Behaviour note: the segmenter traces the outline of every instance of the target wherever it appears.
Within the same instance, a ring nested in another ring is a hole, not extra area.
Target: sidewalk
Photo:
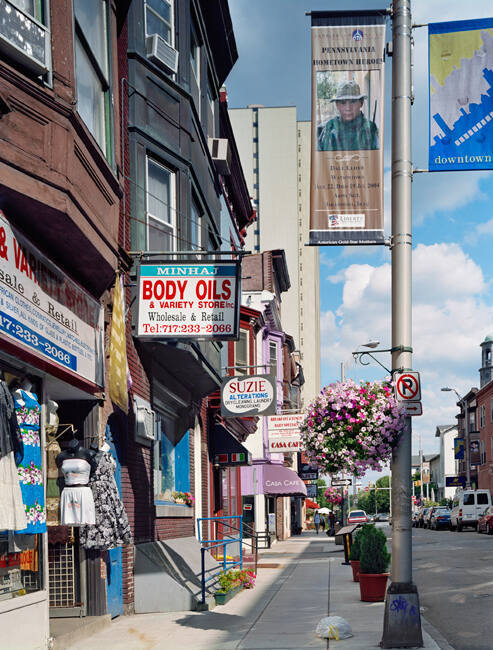
[[[344,559],[341,546],[335,546],[333,539],[322,533],[318,536],[311,530],[303,534],[275,544],[271,550],[261,550],[257,581],[254,590],[244,590],[225,605],[208,612],[177,612],[162,614],[148,614],[117,618],[105,629],[69,647],[73,650],[94,650],[114,648],[135,649],[199,650],[266,649],[289,650],[312,648],[326,649],[330,646],[350,650],[370,650],[378,647],[382,636],[384,603],[364,603],[360,601],[358,584],[352,582],[351,567],[340,564]],[[339,642],[318,638],[314,632],[319,620],[328,614],[343,616],[352,627],[354,637]],[[424,647],[428,649],[448,647],[442,644],[438,645],[426,630],[430,629],[423,620]]]

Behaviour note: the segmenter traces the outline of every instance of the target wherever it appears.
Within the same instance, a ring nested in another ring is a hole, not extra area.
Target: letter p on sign
[[[409,401],[421,401],[421,394],[420,377],[418,372],[409,371],[402,373],[395,373],[394,376],[396,397],[398,401],[404,402]]]

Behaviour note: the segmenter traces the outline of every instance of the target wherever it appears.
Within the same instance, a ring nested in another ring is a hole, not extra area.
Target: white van
[[[478,518],[488,506],[492,505],[491,495],[489,490],[485,489],[474,490],[467,489],[458,491],[454,497],[451,511],[450,528],[459,532],[466,526],[476,527]]]

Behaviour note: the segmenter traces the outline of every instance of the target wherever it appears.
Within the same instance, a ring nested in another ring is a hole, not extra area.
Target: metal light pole
[[[470,443],[469,426],[466,400],[461,396],[455,388],[447,387],[442,387],[440,391],[449,392],[454,392],[458,399],[463,415],[463,423],[465,438],[465,450],[466,472],[466,487],[471,488],[470,458]]]
[[[410,0],[394,0],[392,7],[392,168],[392,370],[412,370],[412,213],[411,194],[412,172],[411,147],[411,107],[412,101],[411,56],[412,24]],[[386,597],[383,635],[381,643],[382,648],[423,646],[418,591],[412,580],[411,475],[411,417],[407,416],[401,442],[392,455],[392,566],[391,581]],[[408,612],[412,612],[412,616],[402,617],[398,607],[392,605],[396,601],[406,600]]]

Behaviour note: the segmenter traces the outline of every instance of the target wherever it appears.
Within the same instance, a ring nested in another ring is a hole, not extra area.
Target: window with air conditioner
[[[50,34],[48,26],[48,20],[49,12],[48,7],[44,0],[0,0],[0,52],[6,54],[8,58],[18,63],[31,72],[37,75],[44,75],[51,68],[50,51]]]
[[[162,68],[167,72],[177,73],[178,67],[178,53],[174,47],[174,3],[170,0],[147,0],[145,3],[145,26],[147,57]]]
[[[147,157],[146,186],[147,242],[147,251],[172,251],[177,249],[176,234],[176,174],[155,160]]]
[[[113,148],[112,129],[110,75],[108,12],[108,5],[106,0],[74,0],[73,4],[75,20],[75,66],[77,97],[77,111],[102,150],[108,160],[112,163],[112,154]]]

